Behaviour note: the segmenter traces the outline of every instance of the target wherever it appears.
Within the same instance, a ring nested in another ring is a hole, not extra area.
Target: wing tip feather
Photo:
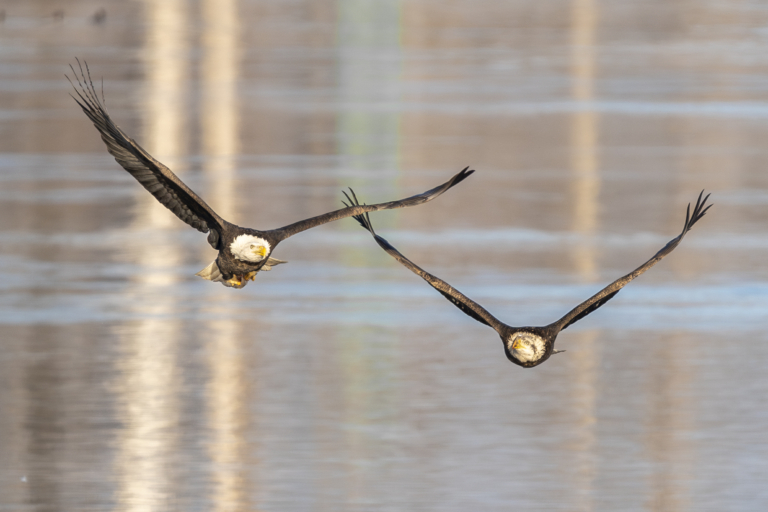
[[[698,197],[692,212],[690,212],[690,203],[689,203],[686,215],[686,219],[683,234],[687,233],[707,212],[714,204],[706,204],[711,194],[711,193],[704,194],[706,190],[702,189]]]
[[[368,212],[364,212],[358,215],[354,215],[352,218],[358,222],[361,226],[375,236],[376,235],[369,217]],[[360,203],[353,189],[350,186],[349,190],[351,197],[346,191],[342,190],[342,192],[345,196],[349,204],[342,200],[342,203],[347,207],[363,206],[365,205]]]

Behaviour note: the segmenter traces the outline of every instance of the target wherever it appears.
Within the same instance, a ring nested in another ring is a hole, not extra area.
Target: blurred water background
[[[0,33],[0,500],[2,511],[461,511],[768,510],[768,3],[756,0],[400,0],[3,0]],[[468,164],[479,172],[427,206],[374,214],[377,230],[414,261],[442,277],[512,325],[548,324],[606,284],[644,261],[682,229],[686,205],[705,187],[716,205],[670,257],[625,289],[611,303],[559,335],[558,348],[568,351],[529,371],[508,363],[496,333],[469,318],[380,250],[351,218],[309,231],[284,242],[274,255],[290,261],[237,292],[193,277],[216,256],[201,236],[162,207],[109,157],[97,133],[70,97],[64,74],[77,56],[87,61],[117,123],[200,194],[220,215],[241,225],[269,229],[338,208],[343,187],[353,186],[364,202],[391,200],[432,188]]]

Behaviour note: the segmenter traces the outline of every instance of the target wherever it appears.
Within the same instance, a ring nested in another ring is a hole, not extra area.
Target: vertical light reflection
[[[575,262],[579,275],[585,280],[592,280],[596,277],[594,248],[591,239],[597,228],[597,210],[600,187],[597,153],[598,123],[597,115],[588,105],[594,100],[595,58],[595,33],[597,21],[597,13],[596,0],[574,0],[572,6],[572,96],[576,102],[583,103],[585,108],[578,108],[572,119],[571,132],[571,165],[574,175],[574,230],[580,234],[585,241],[577,245]]]
[[[188,39],[186,31],[188,16],[186,0],[145,0],[145,11],[147,15],[147,35],[145,59],[148,64],[147,73],[147,91],[144,111],[146,115],[144,138],[153,155],[178,174],[178,167],[187,149],[188,121],[182,92],[189,77],[187,61]],[[136,221],[145,226],[148,221],[154,227],[178,227],[178,221],[150,195],[142,190],[140,210],[142,217]]]
[[[654,353],[650,360],[656,361],[650,381],[648,421],[645,427],[647,451],[651,459],[653,469],[650,484],[650,510],[690,510],[690,484],[692,477],[693,444],[687,434],[693,430],[695,422],[691,408],[690,389],[693,378],[689,354],[696,352],[689,337],[678,333],[673,333],[665,336],[663,341],[652,344]]]
[[[239,73],[238,33],[239,33],[237,0],[204,0],[201,5],[201,17],[203,21],[201,77],[201,123],[202,145],[205,156],[203,167],[213,204],[220,215],[231,220],[236,217],[236,205],[232,202],[236,196],[235,181],[239,139],[237,88]],[[243,441],[248,422],[247,409],[248,397],[246,359],[241,352],[241,340],[244,334],[240,322],[225,320],[211,322],[208,337],[208,360],[211,366],[207,395],[209,429],[212,435],[208,449],[214,467],[212,501],[215,510],[252,510],[247,497],[255,491],[248,482],[248,453]],[[226,303],[233,298],[232,293],[226,293],[218,299]]]
[[[597,380],[599,355],[598,340],[599,330],[592,330],[576,334],[573,343],[579,349],[569,352],[575,361],[572,367],[576,372],[567,378],[574,384],[570,387],[574,393],[572,400],[572,405],[577,414],[574,423],[574,439],[568,449],[580,459],[576,472],[571,473],[574,482],[573,489],[578,491],[574,504],[574,510],[593,510],[593,485],[597,470],[595,463],[598,455],[594,452],[597,448],[596,419],[595,413],[597,406],[598,391]]]
[[[583,280],[590,281],[596,277],[595,252],[592,238],[597,229],[597,208],[600,185],[597,154],[598,124],[597,116],[588,104],[594,100],[595,60],[595,34],[597,23],[597,11],[596,0],[573,0],[571,41],[572,61],[572,94],[574,101],[586,104],[583,108],[576,109],[571,126],[571,166],[573,173],[574,219],[573,230],[581,235],[581,239],[575,248],[575,261],[576,271]],[[574,451],[581,459],[578,471],[573,473],[574,482],[573,489],[579,489],[577,510],[591,510],[595,471],[596,427],[595,423],[597,366],[598,357],[596,345],[597,331],[590,331],[579,335],[576,341],[579,347],[573,378],[575,395],[573,401],[577,414],[576,423],[578,434]]]
[[[210,188],[212,203],[216,205],[216,210],[224,219],[235,219],[236,213],[233,201],[235,189],[236,159],[239,149],[239,125],[237,95],[237,87],[239,54],[237,45],[239,30],[237,0],[204,0],[201,7],[204,24],[202,37],[203,49],[203,57],[201,66],[202,80],[202,144],[205,155],[204,169]]]
[[[244,334],[239,323],[231,321],[217,321],[211,323],[209,332],[208,359],[211,365],[210,380],[207,393],[209,427],[212,437],[209,447],[209,454],[213,463],[214,473],[213,477],[214,487],[211,501],[215,504],[213,510],[227,511],[234,510],[253,510],[248,497],[256,491],[250,483],[247,476],[251,469],[246,445],[243,441],[248,427],[248,419],[247,406],[250,394],[247,384],[247,359],[241,352],[241,340]]]
[[[346,459],[351,462],[346,477],[347,486],[345,499],[346,503],[358,503],[363,499],[366,488],[364,477],[358,466],[359,462],[370,459],[370,453],[363,433],[367,425],[370,409],[373,405],[370,395],[371,381],[377,372],[372,366],[372,361],[363,353],[359,341],[364,338],[358,329],[340,329],[337,335],[337,340],[342,342],[336,344],[340,353],[339,363],[343,374],[343,398],[344,424],[356,427],[348,429],[345,439]]]
[[[119,373],[117,391],[123,410],[121,416],[125,424],[117,437],[117,471],[120,479],[117,492],[120,510],[134,512],[152,511],[173,503],[174,495],[171,483],[174,465],[172,460],[178,448],[179,392],[179,377],[176,370],[177,364],[176,343],[178,327],[177,322],[165,322],[158,320],[147,320],[130,327],[120,334],[123,346],[121,359],[117,366]]]
[[[337,41],[338,62],[337,93],[342,106],[337,119],[338,152],[349,166],[375,172],[365,172],[366,182],[377,171],[391,172],[399,169],[400,143],[400,83],[402,71],[401,37],[401,6],[399,1],[377,1],[339,0],[337,4],[338,14]],[[344,423],[358,427],[365,425],[371,415],[371,407],[383,408],[366,397],[377,379],[388,378],[369,352],[362,351],[358,341],[366,336],[361,336],[359,326],[348,329],[338,329],[336,340],[344,385]],[[345,438],[346,444],[344,456],[348,462],[345,482],[347,503],[360,503],[366,490],[366,473],[359,470],[359,463],[370,459],[370,449],[364,428],[350,428]],[[367,260],[358,251],[345,251],[342,256],[343,262],[359,266],[367,265]],[[378,354],[380,360],[397,359],[387,354]],[[386,217],[379,221],[385,227],[388,219]],[[347,179],[345,185],[356,185]],[[388,344],[386,350],[397,350]],[[382,197],[388,192],[381,190]]]
[[[399,165],[400,135],[400,115],[398,109],[387,106],[399,102],[402,65],[400,42],[400,2],[361,2],[354,0],[339,0],[338,5],[338,64],[338,91],[343,107],[339,114],[337,126],[338,153],[345,156],[354,166],[370,169],[397,169]],[[362,105],[362,109],[345,108],[348,105]]]
[[[180,385],[177,367],[180,322],[172,318],[177,304],[161,291],[174,284],[176,279],[173,269],[182,262],[180,247],[166,234],[143,246],[136,258],[142,272],[133,278],[130,293],[141,300],[155,318],[140,320],[120,334],[123,354],[119,366],[118,393],[124,408],[122,415],[125,423],[117,441],[118,449],[117,462],[120,479],[118,495],[122,511],[144,511],[173,508],[174,492],[172,481],[175,455],[178,450],[179,393]],[[152,153],[172,168],[176,167],[186,147],[186,121],[183,101],[187,80],[186,53],[188,44],[185,29],[188,23],[187,6],[184,0],[146,1],[144,7],[147,15],[146,68],[147,77],[146,100],[143,111],[147,117],[142,140]],[[139,210],[133,224],[136,229],[166,231],[184,228],[177,219],[144,190],[137,190]]]

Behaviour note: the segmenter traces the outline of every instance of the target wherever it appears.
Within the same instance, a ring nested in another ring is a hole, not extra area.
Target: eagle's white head
[[[269,242],[264,239],[252,235],[244,234],[238,236],[230,245],[230,250],[234,257],[242,261],[246,261],[256,263],[263,261],[270,253],[271,249]]]
[[[537,335],[526,332],[517,332],[507,340],[507,346],[511,354],[518,360],[524,363],[533,362],[538,360],[544,355],[546,348],[546,343],[544,339]]]

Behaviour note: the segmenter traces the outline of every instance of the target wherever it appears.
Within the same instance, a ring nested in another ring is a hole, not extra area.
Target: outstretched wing
[[[576,307],[558,321],[552,324],[558,331],[562,330],[596,310],[612,298],[625,286],[637,277],[645,272],[674,250],[682,240],[684,236],[700,218],[704,216],[706,212],[712,205],[705,206],[709,194],[702,199],[703,190],[698,198],[691,216],[690,205],[688,205],[685,224],[681,234],[669,242],[649,260],[632,272],[618,279],[590,298]]]
[[[169,209],[183,221],[201,232],[216,231],[209,238],[209,242],[216,248],[223,221],[202,199],[190,189],[168,168],[156,160],[120,129],[111,119],[103,103],[103,92],[101,101],[96,93],[86,62],[84,70],[78,59],[79,73],[70,65],[80,89],[71,82],[78,97],[72,96],[100,133],[109,152],[123,168],[136,178],[158,201]]]
[[[348,217],[360,215],[367,212],[389,209],[394,209],[419,205],[434,199],[462,181],[474,172],[467,167],[453,177],[447,182],[424,193],[400,200],[372,205],[354,205],[338,210],[297,222],[269,232],[280,241],[308,229],[333,221]]]
[[[461,293],[443,280],[423,270],[408,259],[384,239],[375,233],[367,212],[353,217],[360,225],[371,233],[380,247],[401,264],[423,279],[463,312],[477,321],[491,327],[500,333],[504,327],[502,323],[481,306]],[[351,196],[345,194],[352,205],[359,205],[356,197],[350,188]]]

